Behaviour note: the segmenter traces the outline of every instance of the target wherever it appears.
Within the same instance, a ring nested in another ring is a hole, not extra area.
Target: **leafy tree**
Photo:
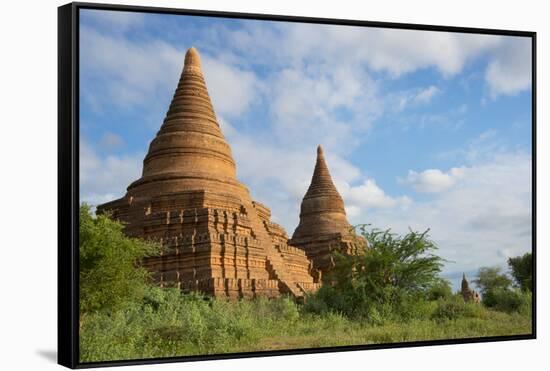
[[[514,257],[508,259],[508,265],[510,268],[512,276],[516,284],[521,290],[526,291],[532,291],[532,279],[533,275],[532,268],[532,253],[527,253],[522,256]]]
[[[146,291],[150,275],[145,269],[137,265],[140,259],[158,251],[158,246],[142,240],[127,237],[123,232],[123,225],[104,215],[92,216],[89,206],[84,204],[80,208],[80,234],[79,238],[80,266],[80,309],[82,314],[104,309],[115,310],[120,308],[129,302],[141,300]]]
[[[434,283],[432,287],[427,291],[427,299],[431,301],[435,300],[444,299],[448,299],[452,297],[453,293],[451,285],[449,281],[444,279],[439,279],[439,281]]]
[[[479,289],[482,295],[482,296],[486,296],[490,291],[498,289],[509,289],[512,282],[506,274],[502,272],[500,267],[483,267],[479,269],[477,278],[473,281]]]
[[[362,234],[369,244],[369,248],[361,250],[356,254],[347,255],[337,252],[333,252],[334,267],[328,276],[325,284],[319,291],[314,300],[319,308],[318,300],[322,300],[326,305],[328,309],[353,316],[363,316],[370,317],[380,315],[384,316],[400,310],[399,307],[406,303],[413,303],[412,297],[422,300],[433,287],[442,283],[438,277],[444,260],[432,253],[438,248],[428,237],[428,231],[421,233],[411,231],[403,237],[397,236],[388,230],[384,231],[376,230],[368,231],[362,227]]]
[[[532,298],[530,291],[522,291],[516,288],[496,288],[489,290],[483,298],[483,304],[488,307],[496,310],[510,313],[517,312],[524,314],[528,314],[531,312]]]

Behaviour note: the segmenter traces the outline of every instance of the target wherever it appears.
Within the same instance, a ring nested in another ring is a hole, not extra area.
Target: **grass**
[[[306,311],[304,306],[298,305],[288,298],[247,300],[234,302],[217,299],[213,300],[194,294],[181,296],[176,290],[152,289],[143,304],[132,304],[115,312],[97,312],[81,317],[80,347],[81,362],[134,359],[272,350],[384,343],[526,334],[531,333],[531,319],[528,314],[508,313],[489,310],[479,305],[465,304],[457,310],[457,303],[429,302],[422,314],[406,321],[393,319],[389,320],[379,319],[374,323],[367,319],[352,319],[330,312],[315,314]]]
[[[332,329],[317,329],[310,327],[315,325],[315,321],[305,323],[300,329],[304,332],[293,331],[280,335],[263,338],[259,343],[245,349],[239,349],[239,351],[252,351],[318,347],[372,344],[378,344],[427,340],[456,339],[505,335],[528,334],[532,331],[530,321],[520,317],[514,318],[505,314],[503,319],[508,322],[502,323],[498,317],[487,319],[466,319],[447,321],[441,324],[431,320],[416,320],[404,323],[390,322],[380,325],[374,325],[348,322]]]

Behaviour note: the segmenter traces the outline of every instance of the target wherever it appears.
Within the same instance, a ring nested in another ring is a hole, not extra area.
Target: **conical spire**
[[[236,183],[236,169],[230,148],[222,133],[216,117],[201,68],[200,55],[193,46],[186,53],[182,72],[172,100],[162,126],[150,145],[149,150],[144,160],[142,178],[132,184],[128,189],[141,194],[139,186],[155,182],[155,188],[149,184],[147,193],[157,193],[166,192],[166,187],[162,187],[158,182],[166,183],[170,181],[170,191],[176,191],[180,188],[185,189],[195,188],[208,189],[210,184],[217,183],[217,187],[222,183]],[[177,187],[174,183],[180,183],[185,179],[189,180],[183,185]]]
[[[338,233],[348,233],[350,226],[347,220],[343,200],[336,188],[333,182],[327,165],[324,157],[323,148],[319,145],[317,149],[317,158],[315,168],[310,185],[304,197],[301,205],[300,222],[293,235],[292,239],[302,238],[308,236]]]
[[[463,291],[468,290],[470,289],[469,284],[469,283],[466,278],[465,273],[463,273],[463,276],[461,284],[461,290]]]
[[[181,74],[180,79],[159,134],[182,130],[196,132],[204,132],[208,134],[223,138],[206,85],[204,77],[201,68],[201,63],[200,56],[196,49],[193,47],[186,52],[183,70]]]
[[[317,195],[330,195],[341,200],[341,197],[338,192],[332,180],[332,178],[328,168],[326,164],[322,147],[320,144],[317,148],[317,158],[315,167],[311,182],[307,192],[303,199],[308,198],[314,197]]]

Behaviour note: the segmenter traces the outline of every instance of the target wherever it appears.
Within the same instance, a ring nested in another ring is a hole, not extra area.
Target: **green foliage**
[[[298,305],[288,297],[275,300],[264,299],[232,301],[208,297],[197,293],[183,294],[177,289],[165,289],[151,287],[146,290],[143,303],[129,302],[121,309],[114,311],[101,311],[90,314],[81,329],[81,360],[85,362],[101,360],[156,357],[182,354],[210,354],[219,353],[237,346],[250,346],[261,337],[275,331],[281,326],[294,327],[300,316]]]
[[[527,253],[522,256],[514,257],[508,259],[508,265],[511,271],[512,276],[515,282],[518,287],[525,291],[532,291],[532,284],[533,274],[532,253]]]
[[[431,318],[438,322],[449,320],[455,320],[463,318],[474,318],[485,319],[489,316],[487,310],[481,305],[470,302],[465,302],[460,295],[455,295],[445,300],[438,300],[436,308],[432,314]]]
[[[432,301],[442,299],[450,299],[453,295],[452,287],[449,281],[444,279],[440,279],[434,283],[432,287],[427,291],[427,300]]]
[[[426,300],[424,296],[406,296],[399,305],[393,308],[390,318],[394,321],[407,322],[415,320],[426,320],[431,318],[431,315],[437,307],[437,300]]]
[[[499,267],[489,268],[485,267],[479,269],[478,278],[474,281],[481,291],[482,295],[482,303],[487,307],[492,309],[509,313],[517,312],[526,315],[530,315],[532,306],[532,296],[530,290],[524,290],[512,288],[512,281],[506,275],[502,273]],[[530,258],[526,257],[524,261],[524,257],[513,258],[511,265],[515,264],[522,265]],[[521,282],[525,283],[528,282],[527,276],[522,275],[520,276],[527,279],[527,281],[517,281],[521,288]]]
[[[87,204],[80,207],[80,233],[79,237],[80,267],[80,307],[81,315],[100,310],[114,310],[119,309],[129,302],[141,300],[148,286],[149,275],[145,269],[137,267],[136,263],[142,258],[157,251],[157,246],[138,239],[127,238],[123,233],[123,225],[103,215],[93,217]]]
[[[389,318],[395,313],[408,313],[407,309],[411,304],[426,297],[435,286],[441,288],[442,282],[438,276],[443,260],[432,253],[438,248],[428,237],[427,231],[423,233],[411,232],[401,237],[387,231],[374,230],[369,232],[362,228],[363,235],[369,243],[369,248],[354,255],[347,255],[334,252],[333,257],[335,265],[326,282],[317,293],[307,300],[306,306],[315,312],[330,310],[350,317],[367,318]]]
[[[80,331],[80,356],[82,362],[148,358],[221,353],[365,344],[519,334],[531,333],[531,322],[528,316],[491,311],[482,306],[464,302],[456,297],[447,300],[431,301],[421,300],[408,309],[418,312],[408,321],[386,319],[379,316],[377,321],[352,319],[333,312],[326,312],[320,315],[307,311],[305,306],[300,306],[288,298],[230,301],[210,298],[197,294],[182,294],[176,289],[151,288],[146,293],[144,303],[132,302],[115,311],[100,311],[89,314]],[[372,316],[377,316],[376,308],[372,307]]]
[[[82,205],[80,213],[80,275],[81,313],[85,316],[80,329],[80,360],[84,362],[243,352],[269,350],[460,338],[531,333],[531,293],[510,289],[498,274],[480,274],[481,282],[492,290],[486,300],[494,300],[493,309],[463,301],[460,297],[451,294],[449,283],[438,276],[443,260],[432,253],[437,248],[425,233],[411,232],[402,238],[385,231],[363,232],[371,247],[356,256],[334,255],[336,267],[328,282],[316,294],[308,296],[303,306],[288,298],[243,300],[233,301],[208,297],[197,293],[183,294],[179,289],[163,289],[153,286],[146,271],[136,264],[142,257],[159,252],[159,246],[123,236],[123,225],[103,216],[92,217],[88,206]]]
[[[518,289],[513,289],[495,288],[487,292],[483,298],[483,304],[492,309],[509,313],[517,312],[526,315],[530,315],[532,307],[532,295],[530,291],[522,291]]]
[[[497,289],[508,289],[512,283],[506,274],[502,273],[500,267],[483,267],[479,269],[477,278],[473,281],[480,290],[482,297],[486,296],[488,292]]]

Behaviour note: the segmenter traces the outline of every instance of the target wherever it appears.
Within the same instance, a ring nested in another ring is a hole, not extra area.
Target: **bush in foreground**
[[[116,310],[122,308],[130,302],[141,301],[149,285],[150,274],[143,268],[137,266],[137,262],[145,256],[158,252],[158,246],[140,239],[128,238],[123,232],[123,225],[103,215],[93,216],[88,205],[81,205],[79,219],[80,232],[79,237],[80,277],[80,307],[81,315],[100,310]]]
[[[168,356],[181,353],[190,354],[207,354],[220,353],[239,346],[243,347],[250,346],[263,336],[267,336],[281,326],[293,328],[300,316],[298,304],[288,298],[281,298],[274,300],[263,299],[232,301],[207,297],[197,293],[183,294],[177,289],[164,289],[151,287],[145,295],[143,303],[129,302],[125,307],[115,311],[105,310],[92,313],[83,324],[80,337],[82,361]]]
[[[399,342],[519,334],[525,334],[531,331],[531,321],[525,316],[492,311],[478,305],[464,303],[457,298],[429,302],[425,301],[417,305],[422,315],[408,321],[383,319],[377,323],[364,319],[354,319],[329,311],[319,315],[308,311],[288,298],[230,301],[209,298],[196,294],[181,294],[178,290],[152,288],[143,304],[131,303],[119,310],[100,311],[90,314],[80,331],[80,354],[82,362],[122,359],[130,359],[267,350]]]
[[[412,310],[424,305],[429,296],[447,296],[448,292],[439,276],[443,260],[432,252],[438,249],[434,242],[430,240],[427,233],[410,232],[402,237],[387,231],[374,230],[369,232],[362,228],[364,238],[369,242],[369,247],[355,255],[346,255],[334,252],[335,266],[328,276],[327,281],[316,294],[310,296],[306,303],[306,308],[316,313],[330,311],[343,314],[351,318],[365,318],[377,321],[396,317],[415,318],[422,310]]]
[[[438,322],[442,322],[448,320],[456,320],[462,318],[468,318],[487,319],[489,314],[486,308],[478,304],[470,302],[465,302],[461,296],[456,295],[446,300],[440,300],[437,302],[437,306],[431,316],[432,319]]]
[[[522,291],[518,289],[505,289],[499,288],[488,291],[483,298],[483,304],[490,308],[500,311],[511,313],[516,312],[524,314],[530,314],[532,309],[532,295],[530,291]]]

